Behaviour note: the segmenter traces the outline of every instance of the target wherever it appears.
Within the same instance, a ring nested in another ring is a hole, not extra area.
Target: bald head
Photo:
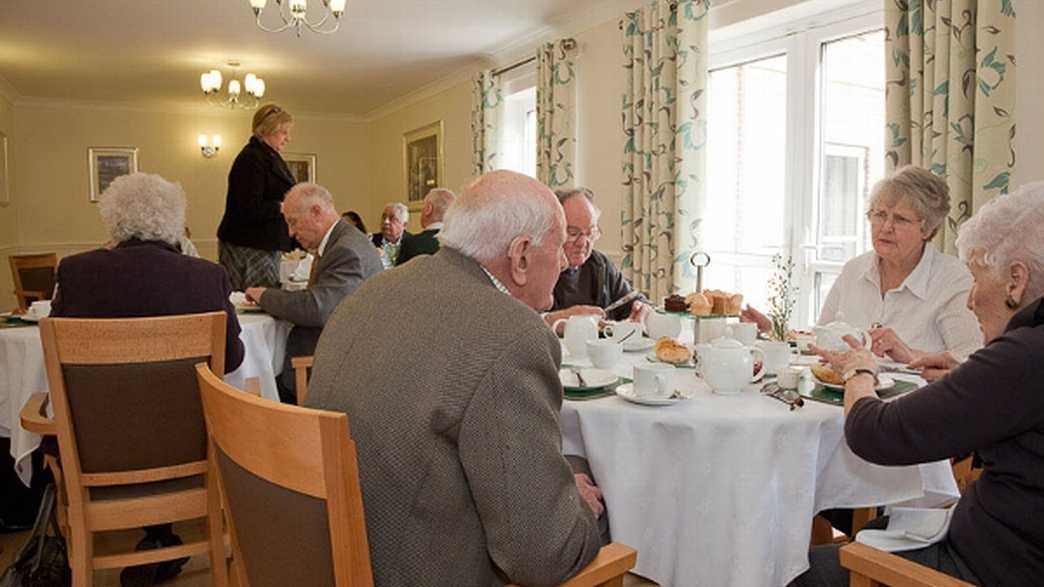
[[[424,201],[424,205],[421,215],[421,226],[426,229],[429,225],[443,221],[446,211],[456,198],[456,195],[450,190],[443,188],[435,188],[426,195]]]
[[[283,216],[286,221],[290,235],[298,240],[305,249],[316,250],[327,232],[339,219],[331,193],[320,185],[311,183],[301,183],[294,186],[287,194],[282,205]]]

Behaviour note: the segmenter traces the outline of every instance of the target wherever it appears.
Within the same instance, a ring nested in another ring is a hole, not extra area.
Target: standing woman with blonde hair
[[[234,290],[241,291],[250,286],[279,287],[279,264],[281,251],[291,251],[295,247],[281,212],[281,204],[286,193],[297,183],[280,153],[289,142],[294,120],[293,116],[274,103],[258,108],[253,117],[253,133],[248,143],[237,156],[229,173],[225,212],[218,229],[220,263],[228,273]]]

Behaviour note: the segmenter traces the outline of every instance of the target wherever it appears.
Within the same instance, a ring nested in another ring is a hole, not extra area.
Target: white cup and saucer
[[[33,301],[26,312],[21,316],[19,318],[26,321],[33,322],[37,322],[40,320],[49,316],[51,311],[51,301],[49,300]]]
[[[661,363],[651,363],[633,366],[633,383],[623,384],[617,387],[616,392],[620,397],[633,403],[656,406],[671,405],[689,398],[691,394],[690,386],[684,385],[681,379],[685,377],[692,377],[692,371],[679,370],[670,365]]]

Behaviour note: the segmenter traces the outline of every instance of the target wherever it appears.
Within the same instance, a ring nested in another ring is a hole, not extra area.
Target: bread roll
[[[689,362],[692,357],[692,353],[686,346],[681,344],[669,337],[661,337],[656,343],[655,350],[657,359],[661,361],[673,364],[683,364]]]

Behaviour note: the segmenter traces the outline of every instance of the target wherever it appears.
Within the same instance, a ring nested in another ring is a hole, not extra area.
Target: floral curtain
[[[1015,160],[1015,13],[1012,0],[884,0],[886,25],[887,122],[886,159],[889,172],[907,163],[925,167],[946,179],[950,189],[952,210],[937,239],[945,252],[956,253],[954,243],[959,225],[990,199],[1007,191]]]
[[[499,79],[491,69],[480,72],[472,82],[473,94],[471,120],[473,158],[473,173],[477,176],[498,168],[501,136],[504,101]]]
[[[623,129],[625,134],[623,173],[626,191],[622,221],[623,269],[626,276],[652,299],[693,288],[694,282],[689,258],[701,245],[701,227],[704,205],[704,179],[706,130],[707,37],[710,0],[657,0],[636,11],[627,13],[621,22],[627,84],[622,106]]]
[[[576,155],[576,79],[574,63],[575,43],[571,39],[542,45],[537,52],[537,72],[538,76],[536,105],[537,119],[537,178],[553,189],[573,185]]]

